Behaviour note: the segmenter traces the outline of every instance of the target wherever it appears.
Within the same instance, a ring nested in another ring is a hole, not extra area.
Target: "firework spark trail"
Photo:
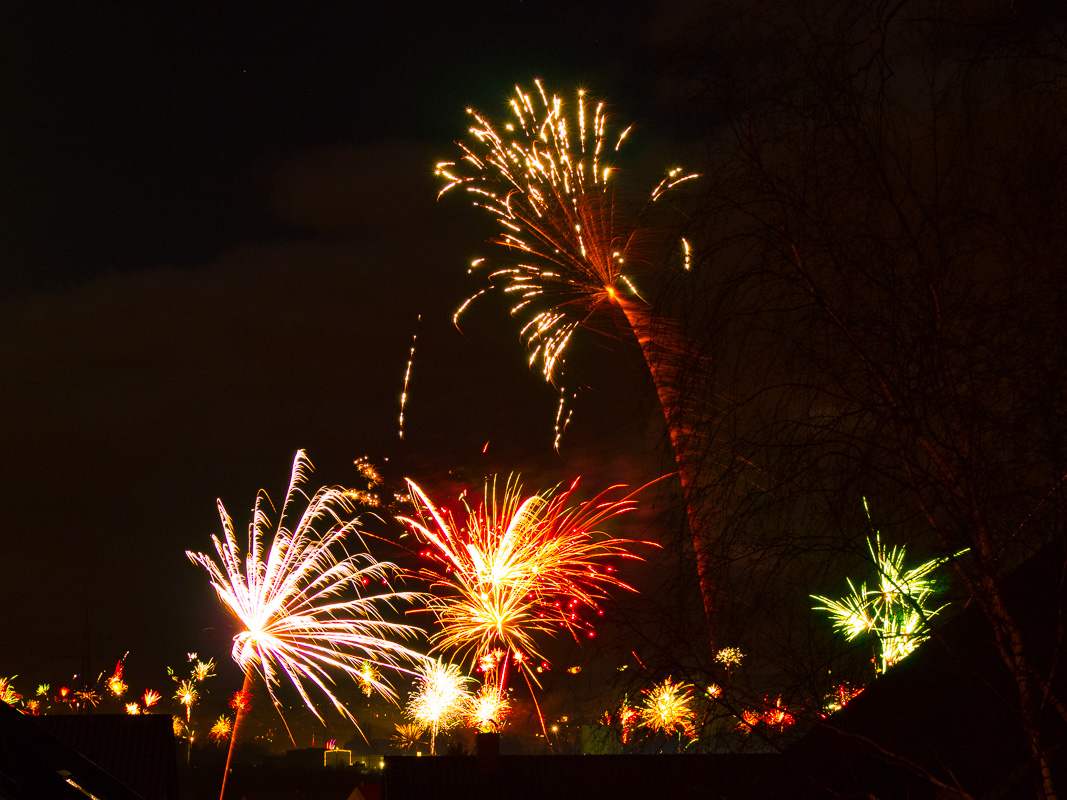
[[[204,567],[219,598],[244,627],[234,638],[233,657],[246,676],[243,691],[250,690],[253,673],[261,675],[276,706],[281,706],[274,692],[284,674],[296,689],[306,706],[321,719],[305,684],[314,684],[342,715],[355,722],[353,716],[328,687],[334,683],[328,672],[334,669],[358,681],[365,661],[381,668],[410,672],[408,666],[425,662],[425,657],[397,641],[422,633],[415,627],[385,620],[382,609],[392,609],[397,602],[420,599],[418,593],[385,591],[362,595],[364,585],[385,585],[397,567],[361,552],[338,558],[333,551],[350,534],[358,535],[355,520],[344,519],[356,510],[344,489],[323,486],[309,498],[301,489],[311,465],[303,451],[297,452],[291,477],[276,529],[272,534],[267,509],[271,502],[264,491],[257,495],[249,528],[247,554],[242,555],[231,519],[220,501],[218,505],[224,537],[211,536],[219,561],[205,553],[186,552],[191,561]],[[395,701],[395,693],[387,682],[375,679],[374,688]],[[231,756],[242,716],[239,711],[231,741]],[[295,508],[300,498],[308,500],[302,513]],[[315,528],[324,524],[330,529],[321,535]]]
[[[501,224],[501,231],[492,242],[508,250],[507,264],[488,271],[489,286],[515,299],[510,313],[525,320],[520,334],[531,350],[530,365],[540,362],[545,379],[556,384],[566,346],[580,327],[596,328],[605,316],[617,319],[621,314],[637,341],[654,382],[676,458],[693,538],[703,599],[709,621],[716,605],[709,550],[711,512],[703,509],[701,475],[704,438],[691,420],[701,418],[682,401],[679,353],[686,351],[676,326],[653,318],[651,307],[638,292],[626,265],[642,262],[641,251],[654,232],[647,214],[678,185],[698,176],[672,168],[654,188],[642,208],[630,208],[616,189],[612,167],[603,160],[607,142],[607,115],[602,101],[592,106],[579,91],[574,124],[565,116],[566,105],[559,96],[549,97],[538,80],[536,98],[517,87],[511,103],[513,118],[500,127],[472,109],[471,140],[458,144],[464,155],[459,161],[438,163],[436,173],[445,182],[438,196],[457,187],[472,194],[474,206],[487,210]],[[561,402],[556,421],[556,448],[568,420]],[[682,239],[683,270],[691,267],[691,247]],[[613,150],[617,152],[630,127],[618,135]],[[467,300],[457,313],[457,317],[485,288]],[[472,263],[471,271],[487,264],[483,258]],[[576,126],[577,140],[570,136]]]
[[[398,422],[399,430],[399,438],[404,438],[404,418],[406,405],[408,394],[408,388],[415,354],[417,335],[417,329],[418,325],[421,321],[421,314],[417,316],[416,325],[416,331],[413,335],[403,382],[403,387],[400,400],[400,409]]]

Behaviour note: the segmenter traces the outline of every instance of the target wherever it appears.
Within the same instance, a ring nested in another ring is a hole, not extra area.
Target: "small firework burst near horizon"
[[[471,681],[462,672],[459,666],[438,660],[426,663],[419,671],[417,678],[417,686],[406,708],[406,713],[419,724],[431,732],[431,754],[435,753],[436,738],[439,732],[456,724],[461,720],[471,698],[467,684]]]
[[[695,737],[695,712],[692,705],[694,686],[688,683],[675,683],[669,677],[643,692],[643,702],[637,710],[641,724],[653,730],[667,733],[678,732],[680,736]]]

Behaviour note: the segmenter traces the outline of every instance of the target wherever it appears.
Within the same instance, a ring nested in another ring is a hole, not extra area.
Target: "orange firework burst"
[[[634,493],[612,498],[621,487],[612,487],[589,501],[571,506],[577,481],[564,493],[549,491],[524,497],[518,479],[508,482],[501,498],[497,496],[495,481],[485,487],[484,502],[468,512],[463,526],[458,525],[450,512],[436,508],[416,484],[408,482],[422,521],[402,518],[432,549],[428,553],[442,562],[448,571],[444,575],[428,570],[424,573],[446,592],[429,600],[442,626],[435,636],[435,649],[452,651],[475,662],[494,652],[499,644],[507,652],[542,658],[533,635],[539,633],[553,634],[562,628],[574,634],[585,625],[579,614],[581,607],[595,608],[609,588],[634,589],[614,576],[612,567],[602,563],[615,557],[638,559],[630,550],[635,542],[603,536],[595,529],[606,519],[635,509]],[[527,660],[521,657],[514,659],[521,667]]]
[[[215,664],[212,658],[205,662],[197,659],[192,671],[192,676],[197,682],[201,682],[210,677],[214,677],[214,670]]]
[[[763,719],[761,712],[747,709],[742,711],[741,719],[736,728],[743,733],[747,734],[751,732]]]
[[[81,703],[83,707],[95,707],[99,705],[101,698],[100,694],[96,690],[89,688],[74,692],[74,696],[76,703]]]
[[[690,737],[695,736],[695,713],[692,707],[693,684],[684,683],[674,684],[669,676],[662,682],[644,691],[644,703],[638,710],[643,725],[654,730],[661,730],[667,733],[676,731]]]
[[[146,689],[143,695],[142,700],[143,705],[146,710],[160,701],[163,697],[159,693],[151,689]]]
[[[221,743],[230,737],[233,729],[233,723],[227,716],[221,715],[211,728],[209,735],[216,743]]]
[[[507,717],[511,711],[511,703],[499,686],[492,684],[485,684],[470,701],[467,716],[468,723],[480,732],[499,732],[503,727]]]
[[[769,726],[773,727],[777,727],[779,731],[783,731],[787,727],[791,726],[796,723],[793,715],[788,712],[786,708],[782,706],[782,701],[780,695],[774,705],[768,705],[763,717],[763,721]]]
[[[393,564],[378,562],[365,552],[337,557],[332,551],[350,534],[358,534],[355,521],[342,518],[356,509],[344,490],[336,487],[321,487],[310,499],[291,530],[288,525],[298,498],[306,496],[300,488],[311,465],[303,451],[296,453],[292,475],[276,531],[270,534],[267,510],[271,500],[261,490],[254,504],[247,557],[241,555],[231,519],[220,501],[218,505],[224,538],[212,537],[219,563],[208,554],[188,552],[188,558],[205,568],[220,599],[244,627],[234,638],[233,657],[247,675],[258,671],[277,705],[275,690],[284,672],[308,708],[321,719],[308,693],[306,683],[315,685],[342,715],[355,720],[330,689],[328,669],[336,669],[359,681],[364,663],[404,670],[403,664],[421,663],[424,657],[395,640],[420,634],[417,628],[383,619],[382,607],[391,608],[396,601],[416,599],[416,593],[387,591],[362,595],[364,585],[382,586],[397,569]],[[385,681],[374,680],[374,688],[395,700],[395,693]],[[325,534],[319,534],[314,527],[325,520],[332,526]]]
[[[128,688],[127,684],[123,680],[124,663],[121,658],[117,663],[114,671],[107,681],[107,689],[116,697],[121,697]]]

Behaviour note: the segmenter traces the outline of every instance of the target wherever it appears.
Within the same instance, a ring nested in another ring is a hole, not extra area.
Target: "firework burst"
[[[192,677],[198,682],[202,682],[208,678],[215,675],[214,671],[215,665],[214,660],[209,658],[207,662],[197,660],[192,670]]]
[[[469,724],[480,732],[487,733],[497,733],[501,731],[512,708],[511,703],[499,686],[494,684],[484,684],[477,693],[471,698],[466,716]]]
[[[518,88],[511,102],[512,118],[498,126],[471,109],[471,140],[459,144],[464,156],[458,161],[438,163],[436,173],[445,182],[440,194],[459,187],[473,195],[475,205],[489,211],[501,225],[502,232],[494,241],[513,256],[507,265],[489,273],[490,286],[516,298],[512,313],[528,319],[521,332],[533,351],[530,363],[540,360],[545,379],[553,379],[561,363],[562,354],[576,329],[588,324],[598,310],[619,305],[624,297],[643,304],[626,269],[647,230],[647,210],[678,184],[697,176],[672,169],[650,194],[648,203],[638,210],[627,209],[607,160],[609,151],[617,151],[630,129],[626,128],[610,142],[604,102],[594,103],[578,92],[573,119],[567,117],[568,105],[558,96],[549,96],[538,80],[533,95]]]
[[[358,534],[354,518],[355,502],[344,489],[323,486],[309,498],[301,488],[311,467],[305,453],[298,450],[276,528],[272,533],[268,515],[269,498],[263,490],[257,495],[248,534],[248,553],[242,557],[230,516],[218,501],[223,537],[212,536],[218,562],[208,554],[187,552],[187,556],[205,569],[219,598],[244,627],[235,637],[232,654],[246,676],[242,691],[250,690],[253,673],[260,674],[276,707],[281,708],[275,693],[283,674],[297,690],[306,707],[322,719],[307,690],[314,685],[341,714],[355,723],[354,717],[330,689],[334,681],[328,672],[335,670],[358,682],[362,665],[366,662],[385,668],[409,672],[407,665],[423,663],[425,657],[399,642],[422,633],[416,627],[387,620],[382,614],[398,602],[418,599],[417,593],[391,591],[389,577],[399,572],[393,564],[376,561],[369,553],[335,555],[347,535]],[[389,684],[379,680],[374,687],[395,702],[396,696]],[[243,716],[239,711],[235,721],[227,769]],[[365,593],[366,585],[387,587],[376,593]],[[308,502],[302,512],[295,511],[302,498]],[[319,533],[317,527],[328,525],[326,533]]]
[[[850,591],[845,597],[835,600],[815,595],[810,596],[824,604],[814,609],[829,612],[835,628],[841,631],[850,640],[866,632],[874,633],[879,645],[879,672],[883,672],[907,656],[929,636],[928,621],[947,606],[932,608],[927,605],[938,585],[931,573],[949,560],[944,558],[930,560],[910,570],[905,568],[905,547],[885,548],[878,532],[868,539],[870,557],[877,574],[877,584],[870,590],[865,582],[857,588],[851,579],[846,579]],[[865,498],[864,505],[870,519],[869,509]],[[956,558],[967,551],[960,551]]]
[[[395,725],[396,729],[391,739],[394,744],[402,750],[410,750],[416,746],[423,733],[423,727],[417,723],[402,723]]]
[[[0,677],[0,701],[14,706],[21,702],[23,698],[21,694],[15,690],[12,684],[13,680],[19,676],[15,675],[9,678],[7,677]]]
[[[467,685],[471,681],[462,672],[458,666],[437,660],[427,663],[420,669],[417,680],[417,688],[406,709],[408,715],[419,724],[431,731],[431,754],[435,753],[435,743],[438,732],[453,726],[461,720],[471,698]]]
[[[622,487],[612,487],[585,503],[574,502],[577,479],[566,492],[548,491],[524,497],[518,479],[509,480],[498,495],[495,478],[486,484],[482,502],[475,509],[468,506],[461,525],[449,511],[437,508],[414,482],[407,482],[421,519],[400,518],[431,548],[423,553],[440,562],[441,569],[423,570],[438,591],[429,602],[441,626],[433,638],[434,649],[447,651],[480,667],[486,675],[486,689],[503,701],[510,664],[519,671],[534,696],[534,685],[540,685],[533,662],[547,666],[537,641],[565,629],[578,640],[579,631],[593,637],[592,627],[581,617],[584,610],[598,611],[598,603],[611,588],[634,590],[614,575],[614,567],[605,563],[615,558],[640,559],[630,551],[636,542],[608,537],[596,529],[609,518],[635,509],[635,493],[621,494]]]
[[[227,716],[221,715],[211,728],[209,735],[216,743],[221,743],[229,738],[233,729],[233,723]]]
[[[265,492],[259,492],[253,509],[247,556],[242,558],[231,519],[220,501],[218,505],[224,534],[222,539],[212,537],[219,561],[204,553],[186,553],[191,560],[205,568],[221,601],[245,628],[234,638],[233,657],[246,674],[253,670],[261,675],[273,700],[282,673],[290,680],[309,709],[321,718],[308,692],[308,684],[316,686],[342,715],[354,719],[330,688],[333,681],[327,670],[335,669],[358,681],[363,663],[403,670],[405,664],[418,664],[425,658],[396,640],[417,636],[419,629],[383,619],[382,608],[392,608],[397,601],[416,599],[416,593],[384,591],[376,594],[360,594],[366,584],[381,585],[398,570],[392,564],[376,561],[367,553],[336,557],[333,551],[347,535],[356,533],[355,521],[345,521],[342,515],[354,510],[343,489],[323,487],[312,496],[291,530],[288,524],[300,497],[308,498],[300,488],[311,466],[302,450],[294,460],[292,475],[276,531],[270,534],[267,507],[271,504]],[[387,682],[377,681],[374,687],[394,700],[395,694]],[[331,526],[324,535],[315,530],[323,521]]]
[[[192,679],[188,679],[180,682],[174,698],[185,706],[186,722],[190,721],[192,707],[200,697],[196,686],[196,682]]]
[[[644,691],[644,701],[638,710],[642,724],[654,731],[658,730],[669,734],[676,731],[680,734],[691,738],[695,736],[695,712],[692,706],[694,685],[686,683],[674,683],[669,676],[663,681]]]
[[[609,588],[633,589],[614,575],[614,568],[604,562],[617,558],[640,559],[630,551],[635,542],[605,536],[596,530],[603,521],[636,508],[635,492],[619,497],[614,486],[591,500],[574,505],[575,481],[566,492],[549,491],[524,497],[518,479],[508,482],[501,496],[496,493],[496,479],[486,485],[483,503],[468,512],[461,526],[450,512],[437,508],[414,482],[408,482],[420,519],[401,518],[431,549],[426,553],[443,564],[445,572],[425,570],[435,587],[444,590],[429,601],[442,627],[434,637],[435,649],[451,651],[485,667],[506,664],[505,652],[524,665],[523,655],[542,658],[534,635],[566,629],[576,636],[585,625],[580,615],[581,608],[595,609]]]
[[[108,679],[106,685],[111,694],[116,697],[120,697],[124,694],[128,687],[123,679],[124,665],[123,658],[117,662],[114,672]]]
[[[232,696],[229,703],[231,709],[235,711],[238,715],[245,713],[251,708],[252,698],[252,694],[250,690],[246,689],[242,689],[235,692]]]

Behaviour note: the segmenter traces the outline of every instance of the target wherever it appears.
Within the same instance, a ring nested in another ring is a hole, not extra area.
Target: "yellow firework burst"
[[[470,701],[470,693],[466,686],[471,680],[464,675],[458,666],[437,660],[427,663],[419,671],[417,688],[406,709],[408,715],[418,723],[431,731],[431,755],[435,750],[435,742],[437,733],[458,723]]]
[[[503,727],[512,709],[511,703],[499,686],[492,684],[485,684],[470,700],[467,716],[468,723],[481,732],[499,732]]]
[[[192,676],[197,682],[201,682],[210,677],[214,677],[214,672],[215,664],[213,658],[205,661],[196,660],[195,664],[192,671]]]
[[[694,688],[692,684],[684,683],[674,683],[670,677],[644,691],[644,701],[637,711],[644,726],[669,733],[676,731],[687,736],[695,736],[695,712],[692,707],[693,692]]]
[[[648,231],[647,211],[673,187],[696,176],[673,168],[653,189],[646,203],[637,208],[628,207],[616,186],[608,156],[619,149],[630,128],[609,137],[605,103],[588,100],[582,90],[570,105],[535,82],[536,92],[528,93],[517,87],[510,104],[512,116],[500,125],[469,109],[473,122],[470,140],[458,144],[464,154],[459,161],[438,163],[436,173],[444,183],[441,194],[458,187],[472,194],[474,205],[485,209],[499,221],[502,231],[493,242],[509,250],[508,264],[489,272],[490,285],[515,298],[512,314],[528,317],[521,333],[533,350],[531,364],[540,359],[546,379],[552,379],[574,330],[588,323],[597,310],[631,298],[643,304],[627,271],[630,256],[640,249],[641,240]],[[457,311],[458,317],[472,298]],[[472,267],[481,267],[481,258]]]
[[[401,749],[406,750],[412,749],[416,746],[424,731],[423,727],[417,723],[400,723],[395,726],[396,730],[391,738],[393,743]]]
[[[233,722],[227,716],[221,715],[212,727],[209,734],[212,739],[217,742],[222,742],[229,738],[233,729]]]
[[[199,696],[194,679],[187,679],[180,682],[176,692],[175,697],[186,709],[186,720],[188,723],[191,713],[191,708],[196,702]]]

